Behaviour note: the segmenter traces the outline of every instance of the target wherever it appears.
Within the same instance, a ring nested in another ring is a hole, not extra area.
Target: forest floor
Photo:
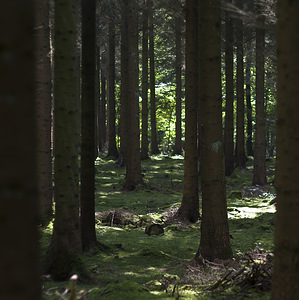
[[[159,155],[142,162],[144,185],[131,192],[123,191],[122,186],[124,182],[125,170],[117,166],[114,161],[104,157],[96,159],[96,227],[98,240],[109,248],[105,251],[100,251],[94,255],[84,254],[82,258],[87,266],[93,279],[92,283],[80,282],[80,277],[77,286],[77,299],[123,299],[127,300],[144,299],[270,299],[273,251],[273,237],[275,205],[275,192],[271,183],[263,187],[252,186],[253,166],[252,160],[248,161],[246,170],[236,169],[232,175],[227,178],[227,198],[231,243],[235,258],[229,261],[204,262],[203,266],[197,265],[193,259],[198,248],[200,239],[200,221],[194,224],[183,224],[173,217],[182,199],[183,175],[183,156],[168,157]],[[70,299],[70,282],[54,282],[45,275],[43,285],[43,299]],[[161,224],[165,233],[158,235],[147,235],[144,229],[151,223]],[[52,229],[52,222],[43,232],[41,241],[42,253],[46,250],[50,240]],[[267,181],[274,182],[274,160],[267,161]]]

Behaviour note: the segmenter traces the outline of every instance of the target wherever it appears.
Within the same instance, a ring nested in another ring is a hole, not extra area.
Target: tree
[[[199,75],[200,81],[200,118],[201,122],[200,159],[201,173],[202,195],[202,211],[201,234],[199,249],[196,255],[196,259],[200,260],[202,257],[209,260],[228,258],[232,256],[232,252],[230,244],[226,198],[223,148],[222,125],[221,84],[221,63],[220,22],[220,0],[212,0],[210,1],[200,1],[199,13],[200,23],[199,29],[200,45],[200,62],[199,60],[200,71]]]
[[[137,5],[136,0],[128,0],[127,10],[128,38],[127,44],[128,46],[128,71],[127,73],[128,77],[127,81],[128,85],[127,87],[128,91],[126,114],[125,119],[126,117],[125,125],[127,126],[126,131],[126,142],[130,147],[129,151],[126,151],[126,178],[124,187],[128,190],[134,190],[136,186],[142,183],[141,166],[140,148],[139,125],[139,101],[138,80],[139,76],[138,67],[138,33],[137,10]]]
[[[82,64],[81,113],[81,173],[80,198],[81,208],[80,213],[81,237],[83,250],[93,252],[97,242],[96,238],[95,225],[95,167],[94,163],[95,143],[95,96],[96,64],[96,33],[95,29],[96,23],[96,4],[95,0],[90,0],[82,2]]]
[[[115,124],[116,120],[115,101],[115,28],[112,8],[110,8],[110,15],[108,27],[109,35],[109,39],[108,62],[108,82],[107,80],[108,88],[107,87],[108,95],[108,150],[108,155],[117,159],[118,157],[118,152],[116,144],[116,129]]]
[[[264,185],[266,182],[266,168],[265,164],[266,152],[265,121],[264,102],[264,59],[265,37],[265,28],[264,30],[265,22],[265,18],[262,14],[261,4],[258,1],[256,4],[257,15],[256,38],[256,116],[255,137],[254,160],[254,166],[253,185]]]
[[[100,74],[100,82],[101,80],[100,88],[101,90],[100,95],[100,99],[98,109],[98,121],[99,141],[99,152],[104,152],[106,144],[106,77],[104,69],[105,69],[105,55],[103,54],[101,59],[97,56]]]
[[[246,72],[245,70],[246,75],[245,80],[246,84],[246,88],[245,92],[246,96],[246,105],[247,125],[247,132],[246,145],[247,155],[249,156],[254,156],[252,144],[252,122],[253,124],[252,115],[251,92],[251,83],[252,79],[251,78],[252,52],[251,47],[252,49],[252,44],[249,40],[247,44],[246,67]]]
[[[298,153],[299,143],[299,120],[298,116],[299,106],[299,75],[298,71],[299,67],[299,37],[298,33],[299,23],[299,1],[287,1],[279,0],[277,9],[278,13],[277,33],[278,63],[277,94],[277,155],[275,183],[277,194],[277,212],[275,224],[275,235],[274,239],[275,247],[275,252],[274,269],[272,289],[272,299],[299,299],[299,288],[298,283],[299,279],[298,262],[299,236],[298,232],[299,226],[298,212],[299,206],[298,190],[299,182]]]
[[[38,151],[36,138],[37,132],[35,121],[35,114],[36,102],[34,88],[35,77],[33,49],[34,13],[34,1],[20,1],[0,2],[0,42],[1,46],[0,53],[0,92],[1,96],[0,109],[0,136],[1,140],[0,153],[1,168],[0,173],[0,199],[1,203],[0,222],[1,243],[0,252],[0,299],[31,300],[41,300],[41,291],[37,221],[39,216],[38,207],[37,165],[36,156]],[[17,19],[19,22],[10,22]]]
[[[225,162],[225,173],[227,176],[231,175],[234,169],[234,91],[233,68],[233,22],[231,17],[230,12],[226,11],[225,20],[225,87],[226,91],[225,112],[225,121],[224,140]],[[228,0],[228,3],[232,3],[232,0]]]
[[[181,115],[182,105],[182,25],[182,17],[179,15],[175,17],[175,26],[176,54],[175,70],[176,72],[176,116],[175,133],[175,137],[174,154],[182,154],[182,119]]]
[[[243,59],[244,55],[243,42],[243,20],[240,15],[237,21],[236,19],[236,30],[237,56],[236,54],[237,60],[237,77],[236,81],[237,105],[236,128],[236,146],[235,150],[236,162],[236,166],[242,168],[246,168],[245,144],[244,125],[244,64]],[[239,9],[242,9],[243,5],[242,1],[238,0]]]
[[[153,6],[153,2],[152,0],[148,0],[149,2],[149,47],[150,69],[150,103],[151,137],[151,152],[152,154],[156,154],[160,153],[158,146],[157,136],[156,121],[156,107],[155,84],[155,67],[154,44],[154,35]]]
[[[129,133],[128,118],[128,101],[129,97],[127,88],[129,83],[128,78],[129,67],[128,62],[129,53],[128,46],[128,0],[122,0],[121,3],[121,80],[120,111],[120,121],[119,119],[120,127],[120,146],[119,165],[124,166],[126,162],[127,150],[128,146],[128,142],[127,138]]]
[[[75,271],[80,271],[81,264],[78,255],[82,250],[79,221],[79,180],[78,151],[80,131],[79,124],[79,108],[80,104],[79,99],[79,65],[77,43],[77,7],[72,0],[57,0],[55,3],[55,26],[54,41],[55,45],[54,62],[54,125],[55,129],[54,136],[55,155],[54,172],[54,180],[55,188],[54,192],[55,208],[55,218],[52,237],[47,253],[46,258],[45,271],[50,274],[54,280],[65,280]]]
[[[186,116],[185,127],[185,141],[184,175],[183,196],[181,205],[177,213],[178,217],[186,221],[195,222],[199,219],[199,209],[198,186],[198,162],[197,133],[197,120],[198,98],[198,91],[197,87],[198,79],[198,74],[197,55],[198,51],[197,26],[198,15],[197,8],[197,0],[187,0],[186,5],[186,88],[185,111]]]
[[[49,23],[49,1],[36,1],[35,24],[35,78],[36,108],[37,112],[36,114],[38,126],[37,141],[38,153],[37,151],[38,183],[41,213],[40,220],[43,225],[46,225],[52,217],[52,166],[51,139],[51,109],[52,105],[51,90],[51,74],[50,47],[50,41],[49,36],[50,32]]]
[[[148,135],[148,1],[144,0],[143,5],[143,13],[142,34],[143,32],[142,39],[142,129],[141,150],[141,159],[145,159],[149,158]]]

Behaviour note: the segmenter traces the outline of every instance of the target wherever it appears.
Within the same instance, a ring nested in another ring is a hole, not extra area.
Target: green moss
[[[108,284],[105,290],[103,297],[103,299],[119,299],[117,300],[125,299],[123,300],[130,299],[135,300],[144,299],[148,299],[152,298],[152,297],[148,290],[143,286],[137,283],[130,280],[126,280],[120,283],[114,283]]]

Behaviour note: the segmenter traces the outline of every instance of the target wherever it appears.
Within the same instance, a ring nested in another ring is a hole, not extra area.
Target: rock
[[[153,223],[155,224],[151,224],[146,227],[145,232],[146,234],[151,235],[159,235],[164,233],[164,231],[163,227],[159,224]]]

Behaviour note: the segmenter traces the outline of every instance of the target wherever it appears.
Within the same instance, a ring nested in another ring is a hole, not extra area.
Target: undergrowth
[[[248,161],[247,170],[236,169],[232,175],[227,178],[227,196],[231,243],[234,253],[234,259],[229,262],[207,262],[205,267],[196,265],[193,259],[198,248],[200,237],[200,221],[194,224],[183,224],[167,221],[180,204],[182,196],[183,176],[183,158],[179,156],[169,157],[160,155],[142,162],[144,185],[131,192],[122,191],[126,170],[117,166],[114,161],[103,157],[96,159],[96,228],[98,240],[108,247],[108,251],[100,251],[93,255],[83,255],[82,258],[90,272],[92,280],[87,284],[79,281],[76,285],[76,295],[77,299],[180,299],[242,299],[246,297],[253,299],[269,299],[269,290],[259,289],[257,284],[245,289],[233,283],[233,279],[227,284],[225,276],[243,280],[249,267],[244,265],[242,258],[258,251],[261,255],[273,252],[274,200],[274,190],[271,183],[264,187],[252,186],[252,161]],[[54,282],[45,275],[43,285],[43,299],[70,299],[73,282]],[[164,225],[164,234],[148,236],[145,232],[145,228],[150,222]],[[50,240],[52,230],[51,223],[43,232],[41,242],[42,254],[44,254]],[[267,161],[268,183],[273,181],[274,161]],[[247,271],[242,274],[235,274],[243,268]],[[218,281],[220,287],[213,288]]]

